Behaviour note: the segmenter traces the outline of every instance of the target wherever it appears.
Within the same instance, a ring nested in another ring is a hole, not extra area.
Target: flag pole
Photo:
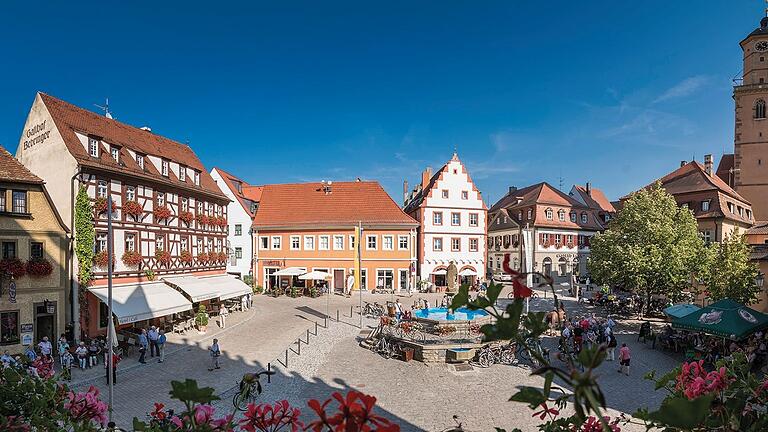
[[[113,265],[112,261],[113,251],[112,205],[111,191],[108,191],[107,204],[107,223],[108,227],[107,250],[108,289],[107,316],[109,317],[108,324],[108,335],[107,339],[108,349],[107,377],[108,385],[108,418],[109,422],[113,422],[113,404],[114,388],[113,369],[114,371],[113,346],[114,322],[112,313],[113,299],[113,287],[112,283]]]

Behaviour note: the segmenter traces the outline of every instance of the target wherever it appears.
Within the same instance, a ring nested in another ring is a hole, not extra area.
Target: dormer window
[[[99,158],[98,147],[98,140],[94,138],[90,137],[88,138],[89,144],[89,153],[91,157]]]
[[[194,184],[197,186],[201,185],[200,184],[200,174],[198,171],[194,171]]]
[[[162,160],[161,163],[161,174],[166,177],[168,177],[169,173],[169,164],[167,160]]]
[[[581,216],[581,222],[583,223],[587,223],[588,219],[588,218],[586,213],[582,213]]]
[[[710,207],[710,201],[708,200],[704,201],[702,201],[701,205],[701,209],[704,213],[705,212],[709,211]]]
[[[518,220],[522,221],[523,217],[523,215],[522,211],[519,211],[518,214]]]
[[[185,182],[186,180],[186,168],[184,165],[180,165],[179,178],[179,179],[181,182]]]
[[[730,213],[734,214],[734,206],[731,202],[727,203],[728,208]]]
[[[548,207],[545,211],[545,216],[547,220],[552,220],[553,218],[553,210],[549,208]]]
[[[530,220],[532,219],[532,209],[528,209],[527,214],[527,219]]]
[[[116,161],[114,162],[119,162],[119,148],[114,146],[111,146],[110,150],[112,158]]]
[[[137,153],[136,156],[136,162],[140,169],[144,170],[144,156],[140,154]]]
[[[560,221],[565,221],[565,211],[561,209],[561,210],[558,211],[558,217]]]
[[[575,212],[571,212],[570,214],[570,218],[571,222],[576,223],[577,221],[577,214]]]

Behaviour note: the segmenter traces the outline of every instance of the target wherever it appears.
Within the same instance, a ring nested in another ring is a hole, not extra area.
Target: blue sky
[[[427,164],[436,169],[449,159],[455,147],[488,202],[496,201],[510,185],[523,186],[544,180],[554,185],[591,182],[614,199],[676,168],[680,160],[733,151],[733,105],[730,80],[742,70],[739,41],[758,25],[764,5],[758,0],[710,1],[606,1],[399,2],[169,2],[3,2],[0,17],[0,143],[13,152],[35,93],[39,90],[92,110],[108,96],[116,119],[137,126],[150,125],[155,132],[183,142],[189,141],[208,169],[217,165],[255,184],[363,178],[378,180],[400,202],[404,178],[413,184]]]

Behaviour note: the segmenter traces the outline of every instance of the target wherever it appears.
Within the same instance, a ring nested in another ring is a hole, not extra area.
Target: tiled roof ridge
[[[44,181],[33,173],[1,145],[0,146],[0,181],[20,182],[25,183],[44,184]],[[6,170],[4,166],[7,164],[7,175],[5,174]],[[12,175],[11,170],[18,171]]]

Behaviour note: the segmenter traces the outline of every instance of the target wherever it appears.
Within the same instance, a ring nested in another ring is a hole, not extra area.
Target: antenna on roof
[[[105,117],[111,119],[113,118],[111,112],[109,108],[109,101],[107,97],[104,106],[93,104],[104,112]]]
[[[560,169],[560,171],[558,179],[559,189],[562,190],[563,188],[564,180],[562,176],[562,169]]]

